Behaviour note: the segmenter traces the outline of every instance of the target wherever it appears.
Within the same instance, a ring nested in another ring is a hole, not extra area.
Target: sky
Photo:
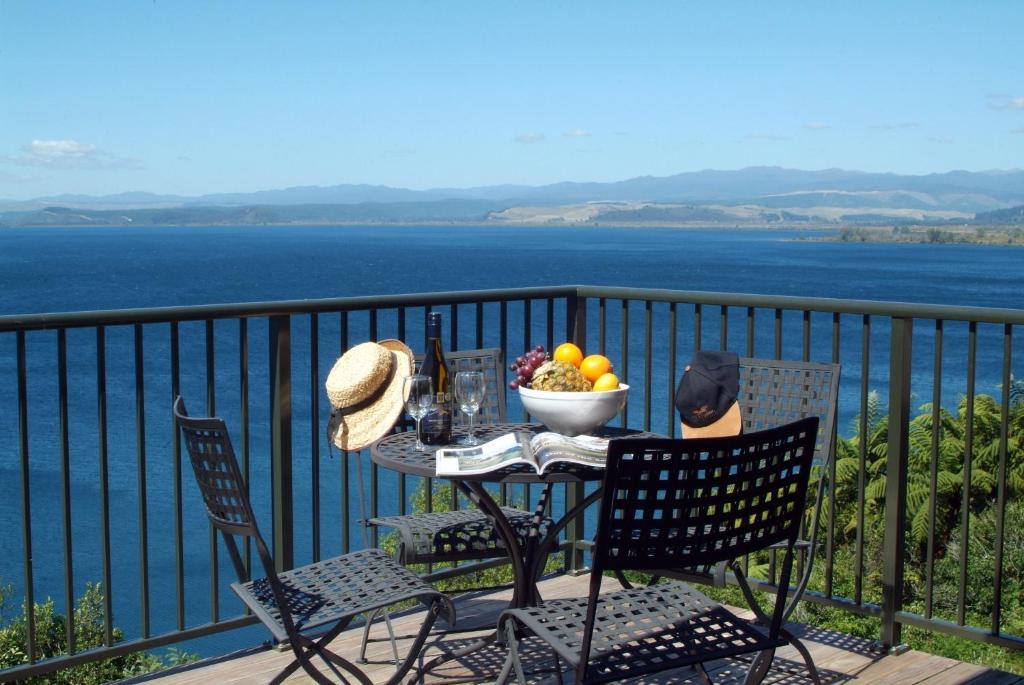
[[[100,195],[132,191],[193,195],[347,183],[376,184],[417,189],[574,181],[615,181],[640,176],[765,165],[804,169],[838,168],[909,174],[1024,168],[1024,1],[794,2],[416,1],[107,0],[100,2],[0,0],[0,199],[24,199],[68,193]]]

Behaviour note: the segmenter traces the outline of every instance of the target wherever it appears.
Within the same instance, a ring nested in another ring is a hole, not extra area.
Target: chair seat
[[[780,647],[787,643],[784,639],[772,639],[748,621],[737,617],[727,609],[684,583],[665,583],[659,585],[629,589],[600,595],[593,634],[592,650],[587,673],[587,682],[619,681],[633,674],[691,665],[715,659]],[[509,610],[502,614],[499,625],[511,616],[555,649],[560,656],[575,667],[579,663],[588,599],[584,597],[548,601],[537,607]]]
[[[296,568],[279,574],[290,612],[298,630],[313,628],[400,602],[415,599],[425,602],[444,596],[410,570],[400,565],[389,555],[378,549],[366,549]],[[244,583],[232,583],[231,588],[274,634],[277,641],[285,641],[288,637],[272,592],[270,583],[265,577]],[[450,622],[454,621],[453,609],[446,598]]]
[[[446,512],[436,512],[372,518],[367,521],[370,525],[392,528],[398,532],[400,539],[398,557],[399,563],[406,564],[494,558],[507,556],[505,545],[488,516],[477,508]],[[514,530],[521,547],[525,544],[533,527],[534,513],[509,507],[502,507],[502,511]],[[542,537],[551,522],[550,518],[544,517],[537,533]]]

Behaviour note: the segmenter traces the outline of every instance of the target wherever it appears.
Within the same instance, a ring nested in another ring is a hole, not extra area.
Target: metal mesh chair
[[[620,439],[611,441],[594,550],[589,597],[548,601],[538,606],[507,610],[499,617],[499,629],[510,651],[497,683],[502,684],[514,669],[520,683],[526,683],[517,654],[517,641],[524,632],[537,636],[575,669],[575,683],[612,682],[685,666],[694,666],[703,682],[710,683],[703,662],[756,652],[743,683],[760,683],[769,670],[775,649],[789,642],[781,633],[786,596],[805,503],[818,426],[816,416],[778,428],[733,437],[688,440]],[[600,594],[603,572],[701,566],[728,560],[778,544],[786,549],[779,579],[780,589],[767,628],[741,618],[684,583],[669,583]]]
[[[819,417],[819,427],[815,442],[815,462],[818,466],[818,477],[811,520],[805,531],[808,537],[798,539],[796,547],[803,556],[800,576],[791,592],[783,614],[784,622],[792,614],[807,588],[818,543],[822,505],[829,486],[829,478],[835,450],[840,364],[740,358],[740,403],[744,434],[778,426],[811,416]],[[662,570],[655,573],[652,582],[663,576],[694,582],[708,583],[720,587],[725,585],[727,568],[732,571],[750,607],[762,621],[768,621],[754,597],[753,591],[740,563],[734,559],[699,568]],[[783,627],[782,633],[803,657],[813,682],[821,682],[810,653],[797,637]],[[621,574],[617,574],[626,586],[630,585]]]
[[[366,519],[368,525],[394,529],[398,536],[397,558],[403,565],[488,559],[508,556],[504,544],[489,518],[477,508],[446,512],[433,512],[388,516],[377,516]],[[459,371],[483,371],[488,391],[475,421],[479,423],[498,423],[506,421],[507,411],[505,392],[503,354],[498,348],[449,352],[445,355],[452,377]],[[503,506],[503,511],[524,545],[533,524],[533,512]],[[468,422],[468,418],[456,407],[454,422],[464,424]],[[398,429],[411,429],[415,426],[403,418]],[[544,521],[540,531],[542,536],[549,521]],[[422,355],[417,355],[417,364],[422,360]]]
[[[301,666],[317,684],[333,682],[312,660],[319,655],[329,672],[343,682],[349,682],[340,672],[347,671],[360,682],[370,684],[370,680],[352,663],[326,647],[354,618],[397,603],[416,599],[427,607],[426,616],[408,654],[388,683],[398,683],[415,661],[439,613],[454,626],[455,610],[449,599],[379,550],[367,549],[278,573],[264,540],[260,535],[226,427],[222,419],[211,417],[189,417],[183,399],[178,396],[172,411],[183,433],[190,460],[212,525],[220,531],[239,580],[230,587],[269,630],[278,643],[288,642],[296,658],[270,682],[279,684]],[[235,541],[235,537],[252,538],[266,577],[251,579]]]

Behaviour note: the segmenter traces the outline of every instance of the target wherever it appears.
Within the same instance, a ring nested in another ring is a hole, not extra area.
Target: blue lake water
[[[318,227],[100,228],[0,230],[0,315],[571,284],[605,285],[1020,308],[1024,249],[960,245],[851,244],[805,240],[819,233],[795,231],[603,228],[408,227]],[[37,598],[63,595],[57,427],[53,418],[55,352],[50,339],[29,350],[30,453],[32,458],[33,532]],[[131,637],[139,631],[135,444],[119,436],[135,434],[133,385],[114,379],[108,389],[111,462],[110,474],[116,622]],[[166,367],[146,369],[147,450],[153,453],[147,468],[151,538],[153,633],[173,629],[173,568],[168,568],[168,542],[159,534],[169,530],[169,421],[159,408],[168,403]],[[95,399],[95,334],[69,331],[69,366],[86,370],[72,378],[70,427],[74,476],[72,515],[77,539],[96,541],[99,509]],[[0,579],[20,587],[22,570],[21,508],[13,336],[0,336],[0,401],[0,515],[9,524],[0,540]],[[186,554],[188,621],[192,625],[208,614],[209,592],[204,571],[209,548],[205,525],[192,511]],[[979,331],[978,391],[994,392],[1002,363],[1001,330]],[[947,331],[944,400],[954,404],[966,377],[962,330]],[[131,330],[108,330],[108,371],[113,379],[132,378]],[[843,332],[843,386],[857,387],[860,340],[859,321]],[[76,595],[84,582],[101,578],[101,562],[94,544],[81,544],[74,550]],[[261,641],[266,635],[258,628],[212,638],[191,647],[207,654]],[[266,439],[260,424],[266,410],[265,379],[252,378],[253,452],[256,461]],[[876,331],[878,349],[872,348],[871,384],[884,385],[887,329]],[[201,325],[182,325],[183,356],[202,353]],[[237,368],[218,357],[218,385],[237,386]],[[201,402],[205,393],[201,378],[186,380],[185,393]],[[843,427],[856,411],[856,396],[848,394],[840,410]],[[329,526],[338,503],[325,491],[323,525]],[[237,604],[228,591],[220,592],[223,615],[233,615]],[[146,346],[166,345],[166,335],[147,331]],[[913,387],[919,402],[930,400],[930,386],[924,382]],[[324,554],[337,552],[337,535],[325,535]],[[929,331],[915,332],[915,348],[930,345]],[[324,457],[325,478],[338,478],[337,466]],[[324,348],[320,365],[325,372],[336,353]],[[825,339],[812,356],[827,359],[831,352]],[[921,354],[919,373],[930,376],[931,360]],[[309,332],[296,325],[296,351]],[[717,311],[704,323],[715,336]],[[254,343],[252,358],[265,359],[265,351]],[[254,493],[259,507],[266,507],[266,493]],[[230,422],[235,409],[217,406]],[[254,322],[253,339],[266,341]],[[363,330],[355,325],[351,340],[358,341]],[[746,339],[730,329],[730,342]],[[297,486],[297,503],[309,495]],[[306,399],[296,397],[297,414]],[[297,438],[296,455],[306,446]]]

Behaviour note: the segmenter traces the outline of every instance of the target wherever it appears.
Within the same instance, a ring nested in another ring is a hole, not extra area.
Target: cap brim
[[[377,343],[391,351],[395,368],[379,400],[362,409],[343,415],[334,436],[334,444],[341,449],[348,451],[357,451],[375,442],[390,432],[403,410],[404,400],[402,394],[404,378],[412,373],[413,365],[413,356],[411,350],[401,341],[388,339]]]
[[[742,432],[742,417],[738,401],[733,403],[721,418],[713,423],[703,427],[693,427],[681,422],[682,435],[683,439],[737,436]]]

